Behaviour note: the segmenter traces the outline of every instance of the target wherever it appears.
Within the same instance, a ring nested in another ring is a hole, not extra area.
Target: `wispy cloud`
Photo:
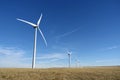
[[[32,57],[28,57],[24,55],[28,55],[26,54],[28,53],[23,50],[18,48],[12,47],[0,47],[0,67],[20,67],[18,68],[25,67],[31,67]],[[48,53],[50,54],[43,54],[39,56],[41,57],[38,57],[39,55],[36,56],[36,67],[45,67],[50,65],[47,65],[47,64],[52,62],[53,63],[57,63],[57,61],[66,59],[67,55],[66,57],[66,54],[62,53],[50,53],[52,54]],[[55,64],[52,64],[53,67]]]
[[[118,62],[118,59],[106,59],[104,60],[96,60],[97,63],[103,63],[114,62]]]
[[[25,64],[24,60],[25,56],[24,57],[25,51],[22,50],[14,47],[0,47],[0,67],[29,67],[29,64]]]
[[[69,35],[79,30],[81,28],[79,27],[71,31],[65,33],[61,35],[59,35],[55,38],[61,38]]]
[[[113,47],[108,47],[107,50],[110,50],[118,48],[120,46],[111,46]]]
[[[64,67],[65,65],[65,60],[67,59],[67,55],[64,53],[50,53],[48,54],[44,54],[39,57],[36,58],[37,60],[36,64],[37,62],[36,66],[37,65],[36,67]]]
[[[16,48],[10,47],[0,47],[0,54],[7,56],[11,56],[9,55],[16,56],[20,56],[24,54],[24,51]]]
[[[60,53],[52,53],[50,54],[45,54],[40,56],[42,57],[37,57],[37,59],[51,59],[53,61],[57,60],[64,59],[66,58],[66,54]]]
[[[111,50],[116,49],[120,47],[119,45],[114,45],[116,46],[112,46],[101,49],[103,51]]]

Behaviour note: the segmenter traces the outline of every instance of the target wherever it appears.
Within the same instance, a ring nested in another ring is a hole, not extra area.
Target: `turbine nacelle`
[[[73,52],[67,51],[68,55],[70,56],[72,53]]]
[[[37,24],[36,26],[33,26],[33,28],[38,28]]]

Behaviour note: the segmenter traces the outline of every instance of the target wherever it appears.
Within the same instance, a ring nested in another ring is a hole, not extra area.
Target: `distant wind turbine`
[[[80,68],[78,67],[80,67],[80,62],[77,58],[76,61],[76,67]]]
[[[70,69],[71,65],[71,56],[72,52],[68,51],[67,50],[69,60],[68,61],[68,66]]]
[[[34,30],[35,28],[34,37],[34,43],[33,54],[32,65],[32,69],[36,68],[35,67],[35,63],[36,53],[36,49],[37,35],[37,31],[38,29],[44,41],[46,46],[47,46],[47,42],[40,28],[39,27],[42,17],[42,13],[41,15],[37,23],[37,24],[32,23],[22,19],[17,18],[17,20],[21,21],[22,22],[26,23],[32,26],[33,26]]]

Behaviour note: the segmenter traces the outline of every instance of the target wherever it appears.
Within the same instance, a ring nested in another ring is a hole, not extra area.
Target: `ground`
[[[41,69],[33,69],[17,68],[1,68],[0,71],[0,80],[120,80],[120,66],[116,67],[118,66],[114,67],[92,67],[76,68],[57,68]]]

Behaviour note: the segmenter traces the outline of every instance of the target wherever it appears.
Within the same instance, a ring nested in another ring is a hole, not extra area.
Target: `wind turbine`
[[[67,50],[69,60],[68,61],[68,66],[70,69],[71,65],[71,56],[72,52],[68,51]]]
[[[38,24],[35,24],[25,20],[17,18],[17,20],[21,21],[22,22],[26,23],[30,25],[35,29],[34,36],[34,41],[33,54],[32,65],[32,69],[36,68],[35,67],[36,53],[36,49],[37,35],[37,31],[38,29],[44,41],[46,46],[47,46],[47,42],[40,28],[39,27],[42,17],[42,13],[41,15],[37,23]]]
[[[77,58],[76,61],[76,67],[80,68],[78,67],[80,67],[80,64],[79,66],[80,62]]]

